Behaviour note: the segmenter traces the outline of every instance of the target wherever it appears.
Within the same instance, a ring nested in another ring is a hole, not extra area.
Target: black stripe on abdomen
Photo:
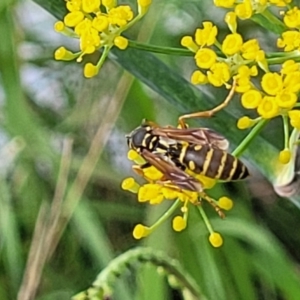
[[[218,179],[219,177],[220,176],[216,176],[220,173],[220,168],[222,168],[221,162],[224,155],[227,155],[221,150],[212,148],[212,156],[210,160],[209,166],[207,169],[206,174],[202,174],[204,175],[211,178],[215,178]]]
[[[226,161],[224,163],[223,170],[220,176],[220,179],[223,180],[231,180],[230,178],[234,164],[236,159],[231,155],[228,152],[227,154]]]

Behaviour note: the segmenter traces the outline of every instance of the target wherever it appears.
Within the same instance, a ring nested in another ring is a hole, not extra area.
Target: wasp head
[[[144,126],[142,125],[133,130],[130,134],[126,136],[128,145],[129,148],[134,150],[138,152],[140,152],[142,149],[147,147],[147,138],[149,135],[151,131],[151,127],[149,126]]]

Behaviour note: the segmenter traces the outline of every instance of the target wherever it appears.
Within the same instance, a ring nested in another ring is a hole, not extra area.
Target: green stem
[[[258,134],[268,122],[270,120],[266,119],[263,119],[257,123],[250,132],[239,145],[232,153],[233,156],[238,157],[243,153],[251,142]]]
[[[176,209],[180,206],[181,202],[178,198],[173,205],[155,222],[150,228],[151,231],[155,230],[158,226],[159,226],[171,216]]]
[[[188,49],[171,47],[167,47],[152,45],[138,42],[130,40],[129,42],[129,46],[133,48],[145,51],[147,51],[155,53],[168,54],[172,55],[189,56],[194,56],[195,54],[189,50]]]
[[[105,61],[107,56],[108,56],[110,50],[112,46],[110,46],[106,45],[105,47],[104,45],[104,50],[101,56],[99,62],[98,60],[97,67],[99,71]]]
[[[267,59],[268,64],[270,65],[281,64],[288,60],[289,59],[294,60],[296,62],[300,62],[300,55],[298,54],[293,54],[291,55],[281,56]]]
[[[288,117],[287,115],[283,115],[282,117],[283,121],[284,133],[284,147],[285,149],[289,148],[289,128]]]
[[[214,231],[210,222],[204,210],[200,204],[198,207],[197,205],[197,207],[202,218],[205,224],[208,229],[208,230],[211,235]]]

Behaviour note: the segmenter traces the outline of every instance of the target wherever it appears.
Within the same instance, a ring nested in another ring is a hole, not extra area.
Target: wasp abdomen
[[[230,154],[224,151],[217,148],[214,148],[209,145],[184,145],[180,152],[179,161],[189,169],[197,174],[201,174],[208,177],[222,180],[229,181],[243,179],[249,175],[249,173],[245,165],[241,161]]]

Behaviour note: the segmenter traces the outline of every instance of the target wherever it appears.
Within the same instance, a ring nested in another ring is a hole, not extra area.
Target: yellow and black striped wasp
[[[203,186],[199,180],[185,172],[187,169],[196,174],[200,174],[210,178],[217,179],[224,181],[232,181],[246,178],[249,174],[247,167],[237,158],[228,153],[229,142],[220,134],[208,128],[187,128],[184,119],[199,117],[209,117],[227,105],[234,93],[234,84],[228,96],[223,103],[211,110],[184,115],[179,118],[179,124],[180,128],[170,127],[161,127],[152,122],[145,121],[128,135],[127,140],[129,148],[135,150],[145,159],[146,163],[142,168],[152,165],[164,175],[163,181],[173,186],[183,190],[202,192]]]

